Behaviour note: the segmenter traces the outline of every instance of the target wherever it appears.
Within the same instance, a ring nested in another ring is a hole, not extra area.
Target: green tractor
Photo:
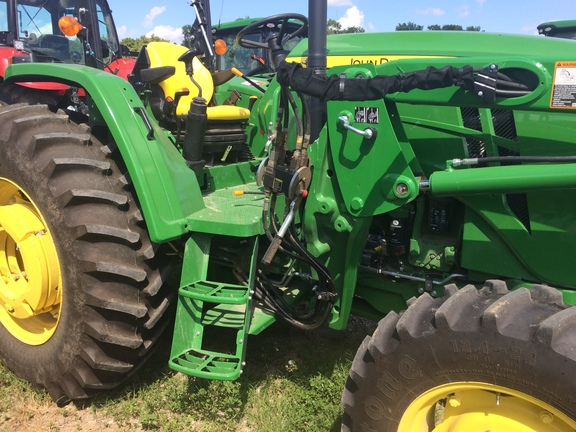
[[[343,392],[343,431],[574,431],[576,427],[576,381],[571,372],[576,363],[576,272],[570,250],[576,242],[576,60],[573,40],[467,32],[399,32],[325,36],[327,2],[309,1],[309,19],[297,14],[279,14],[251,23],[236,36],[239,47],[266,49],[276,70],[257,85],[213,66],[218,55],[210,30],[208,1],[191,1],[197,17],[191,49],[155,42],[143,48],[124,79],[112,62],[122,62],[120,46],[90,39],[97,21],[82,20],[104,2],[57,10],[52,22],[68,17],[53,33],[61,42],[78,38],[84,65],[25,47],[26,36],[12,30],[5,40],[14,50],[0,86],[0,321],[0,360],[17,375],[46,390],[57,403],[91,397],[121,384],[146,360],[169,328],[173,331],[169,367],[188,375],[208,379],[235,380],[243,372],[248,341],[281,319],[306,332],[325,326],[344,330],[352,314],[378,321],[378,328],[360,345]],[[246,105],[214,95],[246,89],[256,100]],[[264,41],[247,37],[262,27],[270,30]],[[290,41],[305,34],[309,35],[287,54]],[[177,271],[178,287],[166,281]]]

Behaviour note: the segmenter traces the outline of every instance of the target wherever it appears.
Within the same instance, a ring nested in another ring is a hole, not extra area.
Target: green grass
[[[87,430],[86,415],[94,417],[110,430],[131,431],[179,431],[186,430],[202,432],[245,431],[271,432],[280,431],[339,431],[341,417],[340,398],[350,365],[357,348],[366,334],[372,333],[376,324],[354,318],[347,330],[340,332],[324,329],[311,333],[304,333],[281,323],[250,339],[244,374],[236,382],[221,382],[196,379],[171,371],[167,366],[169,342],[165,344],[135,376],[117,389],[90,401],[64,408],[57,408],[44,393],[37,393],[25,382],[16,378],[0,366],[0,414],[0,430],[29,430],[30,415],[36,425],[45,425],[46,430],[64,432],[76,430]],[[43,422],[42,415],[48,417]]]

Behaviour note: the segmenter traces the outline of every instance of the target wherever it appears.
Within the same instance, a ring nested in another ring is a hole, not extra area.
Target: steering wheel
[[[245,27],[237,34],[236,43],[242,47],[247,48],[260,48],[269,49],[272,51],[283,49],[283,45],[289,40],[301,35],[308,29],[308,20],[304,15],[292,13],[284,13],[271,16],[254,22]],[[245,36],[263,27],[269,28],[270,33],[265,42],[255,41],[247,39]],[[292,33],[286,33],[287,25],[290,20],[298,21],[302,24]]]

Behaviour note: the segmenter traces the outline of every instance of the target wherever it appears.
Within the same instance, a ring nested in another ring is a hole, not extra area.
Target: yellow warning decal
[[[576,109],[576,61],[563,61],[559,62],[556,62],[555,67],[550,105],[551,108],[566,109]]]

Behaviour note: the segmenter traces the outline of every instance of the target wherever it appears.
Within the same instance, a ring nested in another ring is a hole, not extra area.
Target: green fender
[[[91,121],[99,116],[106,124],[124,160],[135,188],[151,238],[154,242],[161,242],[179,237],[187,231],[187,218],[193,213],[204,208],[204,204],[197,179],[193,171],[189,169],[180,153],[156,122],[147,116],[139,96],[128,82],[112,74],[96,69],[78,65],[30,63],[9,66],[4,77],[7,82],[38,82],[43,81],[58,82],[84,89],[90,97],[89,103]]]

